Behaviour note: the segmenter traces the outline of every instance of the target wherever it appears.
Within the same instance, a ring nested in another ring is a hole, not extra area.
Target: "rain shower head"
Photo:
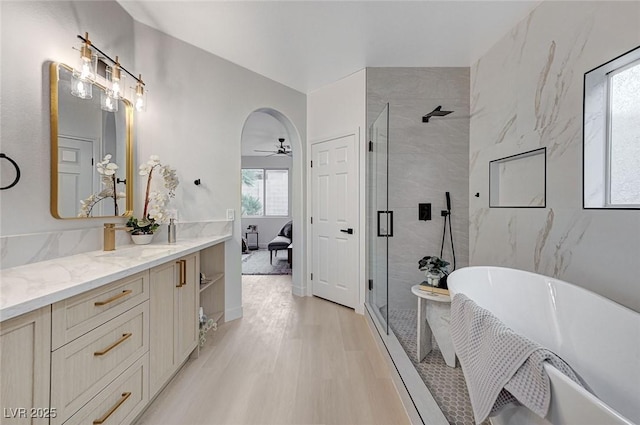
[[[440,117],[445,116],[453,112],[454,111],[443,111],[441,110],[442,106],[441,105],[436,107],[433,111],[427,114],[422,117],[422,121],[423,123],[427,123],[431,117]]]

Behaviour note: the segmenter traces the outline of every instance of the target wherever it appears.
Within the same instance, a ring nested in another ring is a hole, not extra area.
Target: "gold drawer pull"
[[[122,337],[109,346],[104,349],[100,351],[94,352],[94,356],[101,356],[107,353],[120,344],[132,336],[132,333],[126,333],[122,335]]]
[[[126,393],[122,393],[122,395],[119,401],[108,411],[100,418],[93,421],[93,424],[96,425],[103,424],[131,395],[131,392],[124,392]]]
[[[179,288],[186,285],[186,260],[180,260],[175,263],[180,265],[180,281],[179,285],[176,285],[177,288]]]
[[[132,293],[134,291],[130,290],[125,290],[120,293],[104,301],[99,301],[94,303],[95,306],[102,306],[110,303],[128,295]]]

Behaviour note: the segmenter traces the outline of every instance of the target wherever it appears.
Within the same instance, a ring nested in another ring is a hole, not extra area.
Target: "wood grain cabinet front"
[[[57,417],[52,419],[51,425],[61,424],[81,408],[108,384],[148,351],[149,343],[148,328],[149,302],[144,302],[53,352],[51,359],[52,366],[51,385],[51,406],[57,408]]]
[[[52,344],[54,350],[110,320],[149,298],[149,271],[147,270],[84,293],[53,304],[52,317]]]
[[[207,251],[205,272],[212,278],[200,286],[200,251],[190,254],[12,319],[0,323],[0,402],[2,410],[0,425],[24,425],[131,424],[175,374],[198,345],[199,337],[198,311],[201,290],[209,295],[203,306],[219,321],[224,313],[224,244]]]
[[[148,392],[148,353],[138,360],[70,418],[64,425],[98,425],[102,424],[109,425],[119,425],[130,424],[145,407],[149,399]]]
[[[199,333],[197,315],[199,299],[199,253],[195,253],[174,261],[152,268],[150,272],[150,376],[150,394],[152,398],[164,386],[190,354],[197,347]]]
[[[0,323],[0,402],[2,410],[0,421],[2,425],[48,424],[50,416],[56,414],[55,410],[51,410],[49,404],[50,372],[51,322],[51,307],[47,306],[40,309]]]

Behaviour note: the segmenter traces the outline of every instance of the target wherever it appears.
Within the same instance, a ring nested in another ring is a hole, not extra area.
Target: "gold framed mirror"
[[[117,100],[116,110],[103,110],[106,88],[98,82],[83,83],[83,88],[74,76],[72,67],[59,63],[50,63],[51,174],[51,213],[55,218],[64,219],[131,216],[133,209],[133,189],[134,185],[132,128],[133,116],[132,104],[126,99]],[[93,95],[80,98],[71,93],[72,85],[77,90],[87,90]]]

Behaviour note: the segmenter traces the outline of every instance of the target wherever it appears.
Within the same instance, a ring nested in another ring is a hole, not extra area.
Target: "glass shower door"
[[[384,328],[384,332],[388,333],[388,239],[393,233],[393,215],[388,209],[388,180],[389,104],[387,103],[382,111],[369,129],[370,140],[367,167],[368,203],[367,208],[368,256],[368,271],[369,283],[367,297],[368,310],[377,317]]]

